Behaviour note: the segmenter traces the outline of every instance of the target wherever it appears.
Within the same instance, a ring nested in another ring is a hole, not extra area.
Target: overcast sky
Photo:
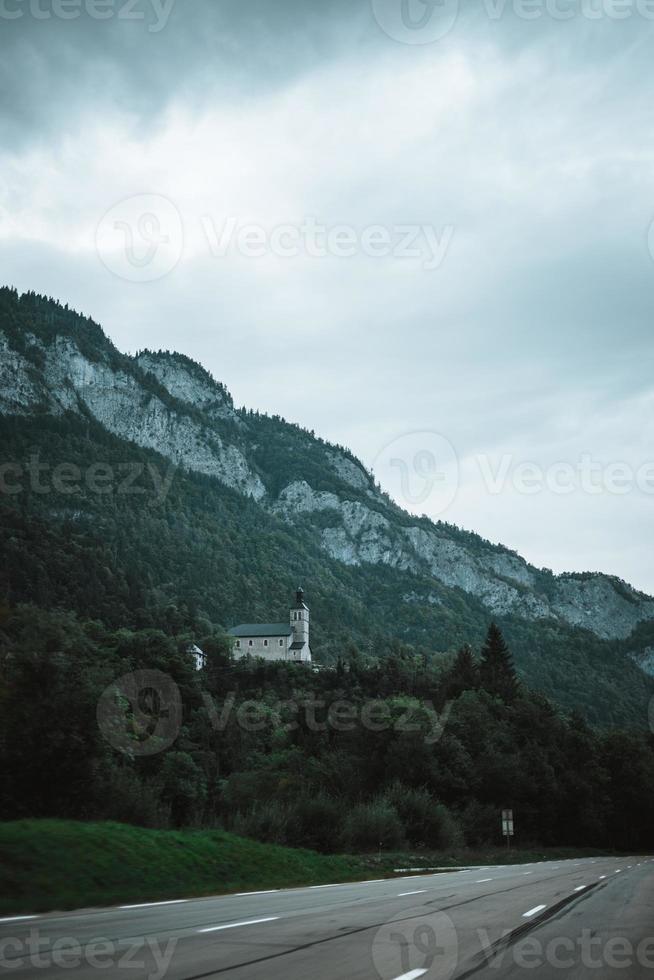
[[[120,349],[170,348],[198,359],[232,390],[236,403],[282,415],[352,449],[403,505],[473,530],[555,570],[603,570],[654,594],[652,511],[654,504],[653,374],[654,252],[654,4],[646,0],[482,0],[458,10],[453,0],[347,0],[321,3],[289,0],[58,0],[0,0],[0,255],[3,282],[52,295],[97,319]]]

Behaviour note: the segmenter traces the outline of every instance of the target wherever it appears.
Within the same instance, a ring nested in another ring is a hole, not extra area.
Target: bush
[[[391,786],[386,794],[386,799],[396,810],[403,824],[410,843],[416,847],[425,847],[441,850],[453,849],[464,845],[464,835],[457,820],[444,805],[436,802],[426,788],[415,789],[407,787],[397,780]]]
[[[111,764],[107,766],[105,771],[98,780],[94,818],[104,818],[121,823],[153,828],[162,828],[169,825],[170,817],[170,807],[158,801],[157,794],[149,784],[140,778],[131,766]]]
[[[402,848],[406,844],[404,827],[396,810],[387,800],[380,798],[366,804],[362,804],[352,809],[345,820],[341,841],[345,848],[352,851],[369,851],[382,847],[386,849]]]
[[[293,808],[298,829],[297,845],[310,848],[322,852],[332,852],[337,850],[341,829],[343,806],[334,799],[326,795],[321,794],[314,797],[301,797],[295,803]]]
[[[491,844],[498,844],[501,839],[500,810],[495,806],[483,804],[473,799],[465,807],[459,816],[467,844],[472,847],[484,847]]]
[[[231,828],[235,834],[261,841],[279,844],[291,843],[297,841],[298,831],[296,816],[290,806],[274,801],[256,805],[246,812],[238,812],[233,819]]]

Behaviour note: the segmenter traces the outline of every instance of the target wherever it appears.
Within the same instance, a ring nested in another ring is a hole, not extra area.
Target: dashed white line
[[[523,917],[528,918],[533,916],[548,907],[544,904],[535,907],[523,914]]]
[[[277,920],[280,916],[275,916],[250,920],[211,927],[203,928],[198,930],[199,933],[207,933],[224,930],[245,926],[263,923]]]
[[[402,975],[399,977],[395,978],[395,980],[417,980],[417,978],[421,977],[428,972],[427,969],[418,969]]]
[[[577,892],[582,891],[580,890],[585,890],[587,886],[586,885],[583,885],[575,887],[574,891]]]
[[[422,889],[424,890],[418,890],[410,891],[398,894],[398,897],[403,897],[420,894],[426,893],[427,889]]]
[[[189,900],[184,899],[179,900],[173,900],[156,902],[125,905],[119,906],[120,910],[125,910],[155,907],[178,904],[184,903]]]
[[[606,875],[600,875],[599,878],[601,880],[606,878]]]
[[[493,880],[492,878],[487,878],[485,879],[481,879],[476,881],[475,883],[484,883],[489,882]]]
[[[30,920],[38,917],[34,915],[21,915],[23,916],[18,916],[2,918],[0,919],[0,923],[1,923]]]
[[[272,889],[268,890],[255,891],[240,893],[235,893],[234,897],[257,896],[269,894],[276,894],[280,889]]]

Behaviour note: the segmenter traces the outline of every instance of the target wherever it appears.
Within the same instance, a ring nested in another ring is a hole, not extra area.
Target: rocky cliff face
[[[435,525],[428,526],[399,522],[394,515],[360,502],[345,499],[333,493],[315,491],[303,480],[286,486],[273,506],[278,513],[291,522],[299,516],[324,511],[331,519],[321,532],[322,545],[330,555],[346,564],[381,563],[418,573],[426,571],[444,585],[460,589],[480,599],[490,612],[498,616],[515,615],[528,620],[553,618],[588,629],[605,639],[627,638],[639,623],[654,618],[654,601],[622,583],[602,575],[548,577],[516,555],[491,546],[483,549],[467,547],[451,538],[447,531]],[[380,497],[379,508],[388,509]]]
[[[210,391],[206,382],[194,380],[182,365],[176,373],[172,364],[154,354],[134,361],[122,357],[117,368],[108,358],[88,359],[71,338],[57,336],[48,345],[35,337],[29,337],[32,356],[38,352],[40,368],[11,348],[8,337],[0,331],[0,410],[12,414],[25,414],[42,409],[57,414],[67,411],[88,413],[115,435],[159,452],[176,464],[217,478],[229,486],[256,499],[265,496],[264,484],[252,469],[239,445],[227,442],[213,423],[216,418],[227,419],[235,416],[234,410],[218,389]],[[168,381],[167,390],[172,397],[167,404],[149,389],[145,375],[147,371]],[[207,421],[187,410],[198,406],[207,412]]]
[[[514,553],[443,525],[412,518],[379,493],[365,468],[347,453],[279,420],[267,420],[268,427],[235,410],[228,392],[197,364],[180,355],[145,351],[133,359],[118,353],[94,324],[93,345],[83,341],[91,321],[80,321],[79,330],[42,329],[18,335],[8,319],[0,317],[0,412],[7,414],[86,412],[116,436],[157,451],[180,466],[213,476],[235,490],[254,499],[287,524],[300,526],[319,540],[324,553],[348,566],[375,564],[424,575],[479,600],[491,614],[533,621],[553,620],[587,629],[604,639],[626,639],[639,624],[654,619],[654,601],[613,578],[599,574],[553,576],[531,566]],[[275,452],[261,455],[274,423]],[[652,658],[636,651],[634,658],[648,671]],[[415,592],[408,586],[405,602],[416,603]]]

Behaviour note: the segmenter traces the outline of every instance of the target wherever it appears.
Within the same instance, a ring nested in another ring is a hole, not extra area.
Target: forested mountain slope
[[[617,579],[597,574],[556,576],[528,565],[517,554],[452,526],[410,516],[382,494],[362,465],[349,452],[281,419],[236,409],[226,388],[186,356],[164,352],[144,352],[132,358],[118,352],[98,325],[50,299],[0,289],[0,429],[2,437],[3,491],[0,495],[0,530],[3,558],[0,587],[8,605],[29,600],[44,607],[60,606],[115,627],[158,627],[172,633],[249,620],[283,618],[293,590],[301,580],[310,596],[314,657],[329,663],[354,644],[367,656],[384,656],[400,644],[410,644],[429,657],[454,651],[463,641],[480,642],[491,618],[501,623],[524,679],[567,708],[580,707],[592,721],[645,727],[652,680],[647,674],[654,647],[654,601]]]

